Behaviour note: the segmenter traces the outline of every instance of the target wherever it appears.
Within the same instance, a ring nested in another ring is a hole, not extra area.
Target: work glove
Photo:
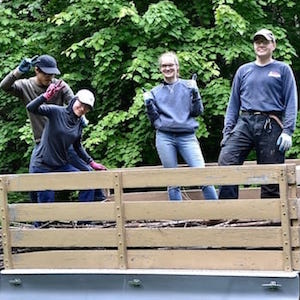
[[[26,58],[22,60],[18,67],[18,70],[22,73],[26,73],[30,70],[31,66],[32,66],[36,63],[38,56],[37,54],[36,56],[35,56],[31,58]]]
[[[153,94],[150,92],[143,88],[143,94],[144,102],[146,106],[152,104],[150,103],[154,101],[154,99]]]
[[[284,152],[290,149],[292,145],[292,137],[289,135],[285,133],[281,133],[281,134],[277,140],[277,146],[279,146],[279,151]]]
[[[101,171],[106,170],[108,169],[103,165],[95,162],[96,161],[91,161],[93,162],[89,162],[91,163],[89,164],[93,169],[99,171],[97,170]]]
[[[56,83],[51,83],[48,87],[45,93],[43,95],[45,99],[46,97],[46,101],[50,101],[64,86],[61,80],[60,80]]]
[[[191,89],[192,99],[193,102],[198,100],[200,98],[199,91],[196,80],[197,78],[197,74],[193,74],[192,79],[188,81],[188,87]]]

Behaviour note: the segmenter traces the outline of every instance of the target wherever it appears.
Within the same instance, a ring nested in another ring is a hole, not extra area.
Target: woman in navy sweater
[[[80,118],[93,108],[95,99],[93,93],[86,89],[80,90],[70,102],[67,107],[63,107],[49,104],[44,106],[44,103],[50,100],[63,86],[60,82],[50,85],[45,93],[35,99],[27,105],[28,112],[41,115],[48,117],[48,121],[45,126],[42,136],[41,141],[36,150],[33,159],[32,167],[33,173],[64,172],[76,172],[80,170],[69,164],[68,151],[69,147],[73,145],[74,149],[78,154],[80,158],[96,170],[106,170],[106,167],[95,162],[88,154],[83,147],[81,143],[83,124]],[[54,202],[54,191],[44,191],[38,193],[38,202]],[[92,201],[94,198],[94,190],[80,191],[79,198],[80,201]]]

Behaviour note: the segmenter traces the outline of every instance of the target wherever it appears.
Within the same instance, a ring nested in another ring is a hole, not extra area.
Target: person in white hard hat
[[[69,163],[68,156],[68,149],[72,144],[80,158],[88,164],[95,170],[108,170],[105,166],[95,162],[88,154],[81,143],[83,124],[80,118],[94,108],[95,97],[92,92],[86,89],[80,90],[70,102],[67,107],[63,107],[49,104],[45,105],[50,100],[63,88],[63,83],[60,81],[49,86],[45,93],[36,98],[26,106],[29,112],[47,117],[48,121],[45,126],[41,139],[32,161],[32,173],[65,172],[74,172],[81,171]],[[38,193],[38,202],[54,202],[54,191],[43,191]],[[79,192],[79,201],[92,201],[94,198],[94,190],[88,190]]]

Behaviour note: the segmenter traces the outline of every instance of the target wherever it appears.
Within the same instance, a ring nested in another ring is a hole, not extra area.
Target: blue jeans
[[[80,158],[76,152],[73,147],[73,145],[71,145],[68,150],[69,160],[70,164],[77,169],[81,171],[92,171],[93,169],[84,161]],[[94,197],[95,198],[90,201],[97,200],[102,201],[106,199],[106,197],[102,189],[97,189],[95,190],[94,191]],[[33,160],[34,154],[37,148],[38,144],[36,144],[32,152],[30,162],[29,169],[29,173],[34,173],[32,163],[33,165]],[[30,192],[30,194],[31,202],[35,203],[38,201],[36,192]]]
[[[203,156],[200,147],[199,143],[194,133],[181,133],[165,132],[157,130],[156,135],[156,148],[158,152],[162,165],[166,168],[176,168],[178,165],[178,161],[177,154],[179,153],[188,165],[190,167],[197,167],[204,168],[205,164]],[[202,186],[201,188],[205,199],[218,199],[216,191],[213,185],[208,186]],[[169,200],[182,200],[182,196],[181,194],[180,187],[176,186],[169,186],[168,189]]]
[[[57,168],[50,169],[46,168],[42,168],[33,166],[31,166],[32,173],[39,173],[60,172],[77,172],[81,171],[69,164]],[[37,202],[39,203],[54,202],[55,196],[55,195],[54,191],[50,190],[45,190],[47,191],[39,191],[37,194]],[[79,201],[86,202],[95,200],[94,199],[94,190],[81,190],[79,193]]]

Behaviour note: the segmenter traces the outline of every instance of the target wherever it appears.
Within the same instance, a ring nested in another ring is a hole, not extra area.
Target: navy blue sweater
[[[271,63],[264,66],[259,66],[252,62],[242,65],[237,71],[234,79],[230,98],[226,113],[224,131],[225,134],[230,132],[236,124],[240,111],[250,111],[248,110],[267,112],[277,112],[283,115],[283,132],[292,135],[296,126],[297,110],[297,90],[294,76],[290,67],[286,64],[275,60]]]
[[[193,98],[191,80],[178,79],[176,82],[171,84],[163,83],[151,90],[154,100],[149,102],[146,106],[149,119],[156,129],[169,132],[173,132],[192,133],[197,129],[199,125],[195,118],[203,112],[203,106],[199,91],[196,97]]]
[[[48,121],[45,126],[40,143],[33,158],[33,166],[37,167],[53,169],[60,167],[68,163],[68,148],[73,144],[75,150],[78,154],[86,163],[90,163],[93,159],[86,152],[81,143],[82,132],[83,124],[80,118],[75,115],[72,108],[76,98],[72,99],[67,107],[63,107],[49,104],[47,105],[43,105],[46,99],[41,95],[27,105],[27,111],[48,117]]]

